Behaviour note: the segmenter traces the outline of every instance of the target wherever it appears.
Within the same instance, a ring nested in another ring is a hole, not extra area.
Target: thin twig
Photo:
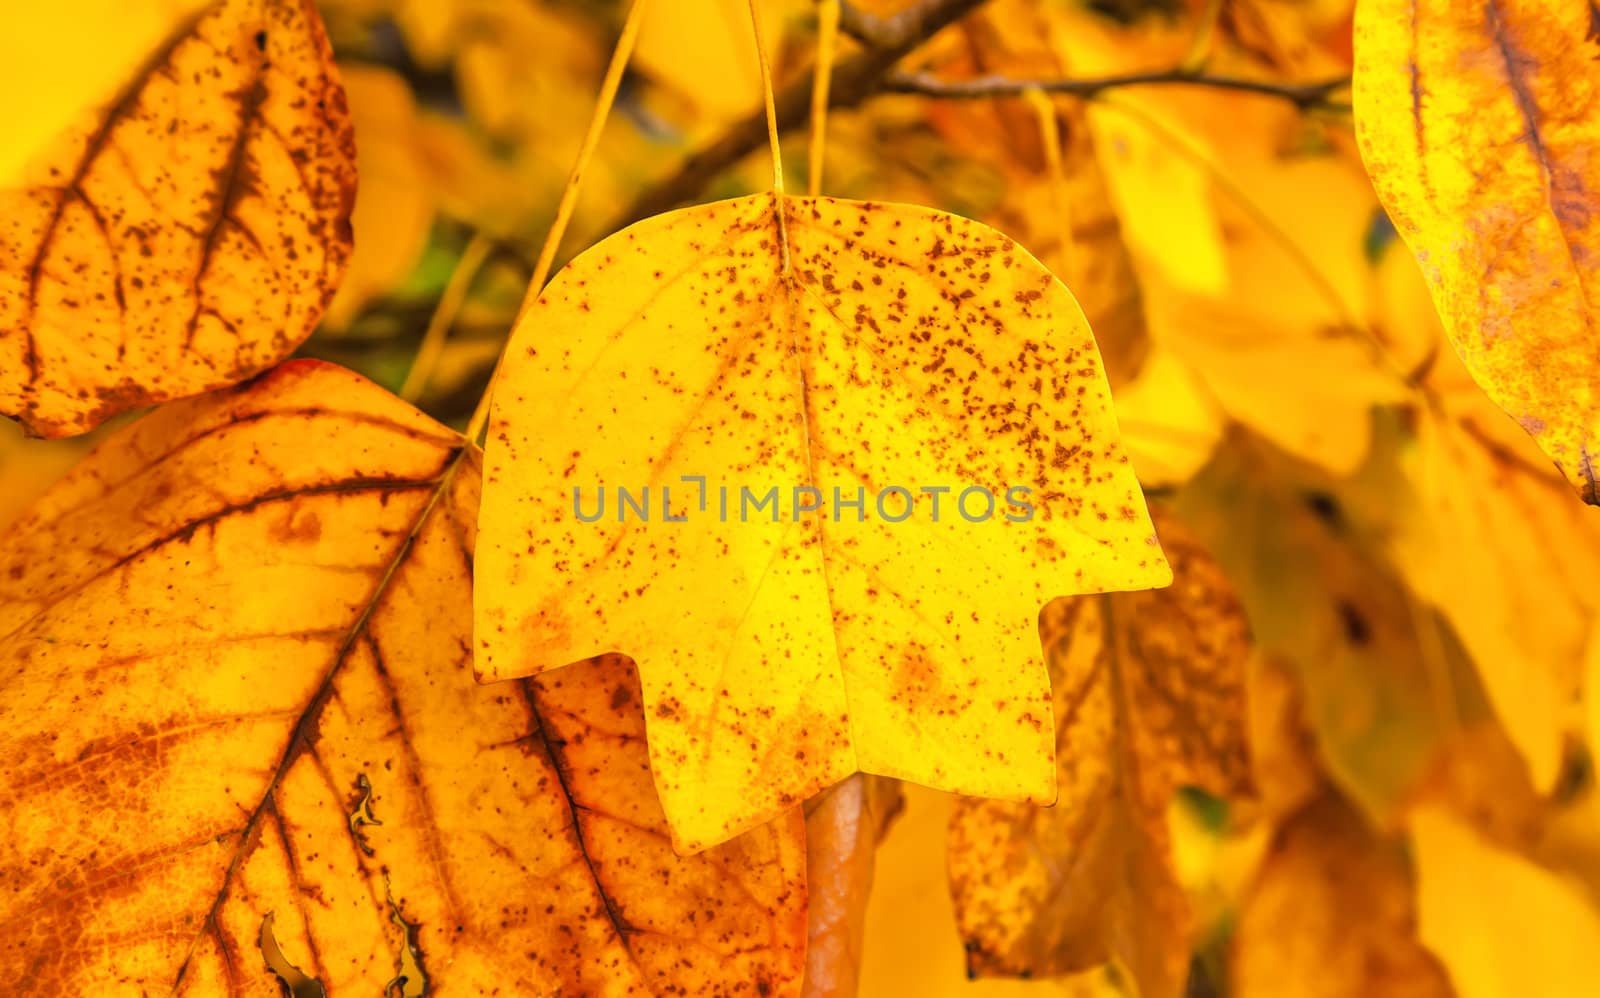
[[[494,241],[480,231],[473,236],[461,254],[436,305],[407,376],[398,393],[400,398],[414,403],[420,397],[442,354],[448,334],[470,290],[473,280],[494,249]]]
[[[780,272],[786,279],[790,272],[790,253],[785,217],[785,186],[777,117],[775,112],[770,63],[760,28],[760,18],[756,0],[748,0],[751,28],[759,65],[765,115],[768,126],[773,175],[773,204],[781,263]]]
[[[986,0],[927,0],[887,18],[871,18],[874,43],[866,50],[837,64],[831,77],[829,108],[852,108],[876,92],[883,77],[899,60],[938,31],[981,5]],[[691,202],[718,176],[768,141],[768,128],[764,109],[759,109],[730,126],[717,140],[688,157],[675,173],[643,193],[611,223],[607,231],[617,231],[634,222]],[[775,107],[779,131],[789,131],[806,120],[810,112],[813,73],[809,72],[803,78],[794,80],[775,96]],[[842,6],[841,27],[847,23]]]
[[[813,72],[813,86],[811,108],[811,133],[808,151],[807,193],[812,197],[820,196],[824,169],[827,113],[836,39],[841,11],[841,0],[818,0],[818,34],[816,65],[819,72]]]
[[[592,157],[612,108],[642,23],[642,16],[647,0],[632,0],[601,85],[591,117],[542,248],[526,293],[513,326],[513,334],[523,315],[538,298],[552,270],[554,258],[574,209],[587,165]],[[469,441],[476,442],[485,429],[490,413],[493,392],[503,358],[503,352],[463,433]]]
[[[1321,108],[1342,109],[1346,106],[1329,101],[1330,95],[1349,86],[1349,76],[1317,82],[1296,84],[1208,74],[1178,67],[1173,69],[1116,75],[1096,78],[1033,80],[991,76],[952,80],[921,72],[889,74],[882,79],[882,91],[913,94],[942,99],[980,99],[1020,96],[1032,88],[1049,93],[1092,97],[1109,90],[1134,86],[1161,85],[1195,86],[1252,93],[1287,100],[1302,109]]]

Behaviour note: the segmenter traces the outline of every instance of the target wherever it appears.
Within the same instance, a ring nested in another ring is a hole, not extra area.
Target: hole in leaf
[[[381,826],[382,822],[376,817],[371,808],[373,800],[373,788],[365,772],[357,776],[355,794],[350,805],[348,821],[352,836],[363,852],[368,856],[373,856],[375,852],[362,830],[363,826]]]
[[[308,976],[288,961],[274,935],[274,913],[269,911],[263,918],[259,939],[259,946],[269,970],[277,976],[283,998],[326,998],[326,993],[321,983],[314,978]]]
[[[408,922],[404,917],[389,888],[387,877],[385,877],[385,896],[390,909],[390,919],[402,932],[403,942],[398,961],[397,975],[385,986],[384,998],[422,998],[429,993],[429,982],[423,963],[423,956],[418,939],[419,925]]]

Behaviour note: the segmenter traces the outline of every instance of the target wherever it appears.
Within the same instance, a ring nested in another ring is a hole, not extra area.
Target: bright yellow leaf
[[[1087,325],[1067,290],[1012,241],[971,221],[912,206],[795,198],[783,201],[792,269],[784,274],[772,194],[689,208],[644,222],[590,249],[555,279],[513,332],[490,426],[477,607],[478,672],[488,680],[525,675],[616,649],[640,662],[657,783],[679,846],[694,850],[719,842],[858,770],[989,796],[1046,801],[1054,797],[1049,693],[1035,632],[1036,609],[1058,594],[1163,585],[1170,578],[1116,431],[1106,384]],[[652,504],[647,524],[621,504],[619,489]],[[607,513],[589,523],[604,488],[612,493]]]
[[[492,678],[549,668],[608,646],[636,650],[643,663],[657,775],[681,842],[698,849],[858,769],[986,793],[1049,799],[1048,704],[1040,673],[991,663],[1032,658],[1026,609],[1062,590],[1094,591],[1163,582],[1164,568],[1120,449],[1091,339],[1070,295],[1013,243],[972,223],[911,207],[796,199],[785,203],[794,272],[783,276],[771,197],[763,195],[674,214],[613,237],[568,268],[517,330],[491,430],[494,453],[482,564],[493,582],[479,589],[481,669]],[[641,489],[680,485],[673,512],[689,522],[651,530],[621,522],[580,523],[578,492],[607,484]],[[735,529],[719,523],[730,492],[734,519],[751,519],[749,497],[771,489],[776,504]],[[985,494],[1038,504],[1031,516],[1012,506],[988,511]],[[656,646],[680,657],[670,674],[648,664]],[[941,517],[932,512],[927,487],[949,489]],[[619,410],[611,387],[626,381],[636,394]],[[813,487],[831,516],[791,508],[809,503]],[[569,573],[579,573],[583,604],[574,603]],[[858,515],[840,503],[865,497]]]
[[[1039,627],[1055,687],[1060,795],[1053,808],[974,800],[961,801],[951,826],[950,881],[971,975],[1051,976],[1088,970],[1114,959],[1128,967],[1144,998],[1173,998],[1182,993],[1188,964],[1188,907],[1173,863],[1166,808],[1173,791],[1183,785],[1199,786],[1216,795],[1239,796],[1250,790],[1244,682],[1251,641],[1242,609],[1214,561],[1169,517],[1156,518],[1175,573],[1169,590],[1056,600],[1041,614]]]
[[[0,754],[7,778],[0,782],[0,978],[11,993],[60,995],[276,993],[270,951],[333,994],[382,994],[405,975],[404,994],[662,994],[669,987],[723,994],[764,981],[773,995],[798,993],[805,932],[803,828],[798,810],[698,858],[673,853],[650,781],[637,683],[625,660],[592,662],[531,683],[481,688],[469,674],[471,557],[479,480],[476,455],[454,434],[357,376],[316,362],[293,362],[241,389],[167,407],[108,440],[0,540]]]
[[[328,45],[313,7],[298,0],[225,0],[168,26],[141,64],[132,65],[112,97],[80,114],[0,190],[0,409],[19,418],[35,433],[52,437],[82,432],[120,411],[231,384],[280,360],[310,334],[339,281],[350,250],[350,219],[355,183],[351,131]],[[124,4],[148,38],[147,13]],[[44,47],[47,40],[27,34],[11,42]],[[101,20],[94,30],[114,34],[116,25]]]
[[[1115,398],[1119,425],[1140,481],[1147,489],[1178,484],[1190,478],[1203,466],[1224,435],[1226,417],[1193,368],[1178,359],[1167,347],[1153,347],[1137,377],[1117,391]]]
[[[1446,0],[1361,0],[1356,19],[1354,102],[1362,155],[1391,218],[1422,266],[1450,339],[1477,381],[1539,444],[1588,503],[1600,503],[1593,461],[1600,448],[1600,398],[1593,290],[1600,244],[1600,215],[1594,211],[1594,191],[1600,188],[1600,162],[1592,153],[1600,134],[1600,71],[1593,9],[1589,4],[1520,0],[1467,4]]]
[[[1424,942],[1442,961],[1460,998],[1523,998],[1530,995],[1577,996],[1593,991],[1596,952],[1600,952],[1600,912],[1580,883],[1497,846],[1444,810],[1429,806],[1417,810],[1409,820],[1418,875],[1419,934]]]

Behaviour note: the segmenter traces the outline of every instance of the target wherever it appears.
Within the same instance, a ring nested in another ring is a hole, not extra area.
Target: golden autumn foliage
[[[1452,341],[1489,396],[1530,433],[1589,504],[1600,504],[1600,485],[1594,471],[1597,389],[1592,370],[1595,319],[1589,291],[1595,280],[1594,244],[1600,231],[1592,206],[1600,169],[1591,159],[1595,110],[1600,107],[1600,36],[1592,7],[1503,0],[1475,7],[1445,2],[1412,4],[1373,1],[1358,6],[1355,88],[1363,156],[1398,228],[1418,256]]]
[[[0,413],[0,636],[0,994],[27,996],[724,996],[1502,998],[1587,995],[1600,975],[1600,531],[1592,464],[1600,349],[1591,313],[1600,18],[1584,3],[1335,0],[70,0],[8,10],[0,40]]]
[[[33,432],[53,436],[83,432],[117,412],[232,384],[282,359],[310,333],[337,286],[348,256],[355,181],[351,129],[327,43],[314,8],[301,0],[230,0],[188,11],[165,29],[154,49],[126,65],[127,79],[81,108],[17,101],[11,107],[32,113],[21,126],[40,142],[8,148],[12,169],[4,176],[6,225],[0,241],[0,400]],[[65,28],[50,15],[30,14],[6,45],[37,49]],[[113,18],[96,28],[113,42],[125,31]],[[120,13],[129,20],[143,20],[137,7]]]
[[[1173,567],[1174,583],[1165,590],[1053,601],[1041,612],[1039,630],[1054,687],[1059,798],[1050,810],[977,799],[962,802],[951,825],[950,888],[972,973],[1046,976],[1090,969],[1115,957],[1133,975],[1142,996],[1181,995],[1188,951],[1186,906],[1169,854],[1166,808],[1174,789],[1194,785],[1222,798],[1248,795],[1251,784],[1246,744],[1245,678],[1251,644],[1243,611],[1216,564],[1169,515],[1155,520]]]
[[[696,850],[723,840],[859,770],[980,795],[1051,801],[1049,685],[1033,659],[1033,619],[1016,611],[1055,595],[1164,584],[1168,576],[1127,457],[1117,446],[1109,394],[1086,323],[1065,288],[1010,240],[967,221],[909,207],[757,196],[667,215],[619,233],[573,262],[517,324],[491,422],[477,627],[483,677],[495,681],[655,642],[671,660],[639,656],[658,787],[681,846]],[[655,517],[682,517],[665,538],[627,520],[621,492],[582,499],[586,482],[608,482],[659,502]],[[560,581],[567,570],[587,578],[581,601]],[[922,491],[956,479],[979,486],[944,495]],[[1024,495],[1032,516],[995,506]],[[624,406],[611,386],[634,379]]]
[[[647,773],[637,683],[627,661],[605,660],[525,685],[479,686],[470,677],[471,552],[479,485],[478,458],[454,435],[352,373],[299,361],[237,391],[170,407],[113,438],[37,503],[3,550],[8,664],[4,756],[19,775],[0,797],[9,832],[2,866],[9,980],[25,992],[86,994],[163,989],[206,995],[271,980],[255,951],[269,913],[282,954],[329,990],[381,990],[410,971],[439,991],[652,993],[662,980],[733,994],[753,980],[792,994],[799,981],[805,936],[803,829],[796,813],[693,860],[673,855]],[[52,816],[82,807],[96,823],[64,836]],[[80,707],[59,718],[48,704],[70,685]],[[229,480],[195,488],[219,464],[233,468]],[[513,902],[496,884],[527,881]],[[408,972],[407,948],[423,955]]]

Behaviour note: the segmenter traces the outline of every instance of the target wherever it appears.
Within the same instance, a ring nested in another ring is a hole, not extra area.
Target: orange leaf
[[[1414,878],[1399,848],[1378,838],[1349,805],[1331,792],[1304,807],[1278,830],[1270,853],[1242,907],[1233,945],[1233,986],[1241,998],[1450,998],[1455,993],[1440,964],[1418,939]]]
[[[309,0],[226,0],[177,23],[105,104],[67,124],[17,176],[0,181],[0,411],[19,417],[36,435],[61,436],[85,431],[117,412],[228,385],[278,362],[310,334],[334,291],[350,253],[355,153],[344,102],[320,22]],[[45,45],[23,30],[13,44]],[[119,31],[116,21],[94,24],[95,32]],[[130,3],[129,20],[143,9]]]
[[[1145,998],[1180,995],[1188,959],[1188,907],[1172,864],[1165,808],[1179,785],[1196,785],[1221,796],[1249,792],[1244,681],[1250,643],[1243,612],[1216,564],[1174,521],[1158,515],[1157,524],[1173,566],[1174,583],[1168,590],[1056,600],[1044,608],[1039,625],[1055,685],[1060,797],[1053,808],[964,799],[950,825],[950,884],[972,974],[1046,976],[1086,970],[1115,959],[1129,967]]]
[[[1489,0],[1478,5],[1442,0],[1362,0],[1355,19],[1354,103],[1362,156],[1391,219],[1420,262],[1451,341],[1484,391],[1529,432],[1588,503],[1600,504],[1594,459],[1600,453],[1594,291],[1600,254],[1600,214],[1594,210],[1595,191],[1600,190],[1600,160],[1592,154],[1600,133],[1600,56],[1592,4],[1535,0]]]
[[[806,804],[808,901],[808,941],[803,998],[853,998],[857,994],[868,899],[870,895],[877,847],[905,804],[899,782],[858,773],[823,792]]]
[[[8,768],[0,787],[0,978],[24,994],[266,993],[275,989],[263,957],[288,981],[292,968],[334,993],[381,994],[402,975],[416,993],[659,994],[671,985],[710,994],[764,982],[774,995],[798,992],[804,944],[803,826],[798,810],[702,856],[686,860],[672,852],[650,783],[636,680],[625,660],[588,662],[539,683],[480,687],[469,676],[471,555],[479,482],[477,458],[458,437],[369,383],[330,365],[296,361],[240,389],[167,407],[113,437],[0,539],[0,753]]]

